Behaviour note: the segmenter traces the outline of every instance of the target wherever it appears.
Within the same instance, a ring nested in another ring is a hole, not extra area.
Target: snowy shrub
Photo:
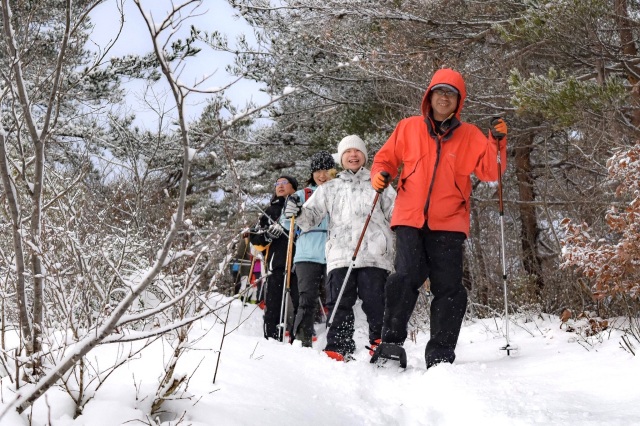
[[[603,238],[596,237],[586,223],[576,224],[567,219],[561,222],[566,232],[563,242],[563,268],[573,267],[593,282],[592,292],[595,298],[602,299],[612,296],[622,295],[637,299],[640,293],[640,143],[627,150],[620,151],[608,161],[609,177],[618,182],[616,196],[622,199],[623,203],[610,206],[605,220],[611,232]]]

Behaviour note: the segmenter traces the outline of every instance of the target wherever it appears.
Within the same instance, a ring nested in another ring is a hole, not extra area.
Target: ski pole
[[[270,224],[276,224],[277,222],[268,215],[258,204],[251,196],[242,190],[240,190],[253,204],[268,220]],[[285,233],[285,237],[287,237],[288,239],[288,237]]]
[[[326,323],[327,319],[327,316],[324,309],[324,305],[320,296],[319,295],[318,299],[320,306],[321,313],[323,321]]]
[[[270,274],[265,264],[269,249],[268,246],[264,254],[260,253],[259,255],[260,265],[260,269],[261,277],[256,281],[256,285],[261,284],[260,289],[258,293],[258,303],[262,302],[262,298],[266,291],[265,289],[266,285],[266,276]]]
[[[372,215],[379,198],[382,192],[376,192],[376,196],[375,196],[371,210],[368,215],[358,241],[351,260],[351,264],[350,264],[344,279],[339,293],[337,298],[326,328],[328,332],[333,323],[334,318],[336,314],[340,301],[342,297],[351,272],[355,265],[356,258],[358,253],[366,231]]]
[[[285,284],[283,287],[283,293],[281,309],[280,323],[282,326],[279,330],[279,338],[283,341],[282,335],[286,330],[288,310],[288,299],[290,291],[291,270],[291,266],[293,255],[293,242],[295,234],[295,216],[292,216],[290,220],[289,238],[286,261],[286,275]]]
[[[501,155],[498,142],[497,164],[498,172],[498,190],[499,212],[501,236],[501,251],[502,273],[502,277],[504,293],[505,325],[505,331],[506,345],[500,349],[502,350],[506,350],[508,357],[511,351],[517,349],[511,346],[509,339],[509,325],[508,302],[507,277],[506,268],[505,240],[504,225],[504,216],[503,193],[502,176]]]
[[[258,298],[258,302],[259,304],[262,300],[263,295],[265,287],[266,287],[266,280],[263,279],[266,277],[266,274],[257,280],[256,281],[256,285],[260,284],[260,290],[257,297]]]

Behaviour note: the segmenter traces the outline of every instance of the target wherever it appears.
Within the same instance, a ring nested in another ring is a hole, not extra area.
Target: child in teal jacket
[[[301,341],[303,347],[311,347],[314,330],[314,320],[320,292],[320,287],[324,286],[326,273],[326,262],[325,251],[327,232],[328,217],[326,217],[316,227],[300,233],[296,241],[296,251],[294,259],[295,270],[298,281],[299,299],[299,304],[293,328],[295,338]],[[336,173],[334,160],[331,154],[325,151],[321,151],[311,156],[311,175],[305,189],[297,191],[296,196],[304,203],[319,186],[332,179]]]

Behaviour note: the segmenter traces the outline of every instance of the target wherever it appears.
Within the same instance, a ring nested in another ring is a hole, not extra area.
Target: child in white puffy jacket
[[[353,308],[358,297],[362,300],[362,307],[369,325],[369,342],[372,348],[380,341],[384,308],[384,286],[388,275],[393,268],[394,248],[394,237],[389,225],[396,191],[389,186],[380,196],[373,212],[339,305],[334,306],[352,259],[357,244],[377,193],[371,186],[369,170],[364,167],[367,161],[367,149],[362,139],[355,135],[343,138],[338,146],[337,159],[344,169],[336,178],[319,187],[301,208],[292,200],[287,203],[285,215],[297,215],[296,223],[304,232],[320,223],[325,216],[329,216],[326,255],[328,275],[327,292],[327,305],[331,314],[335,308],[335,316],[327,337],[326,354],[332,358],[341,361],[349,357],[356,349],[353,338],[354,328],[354,317]]]

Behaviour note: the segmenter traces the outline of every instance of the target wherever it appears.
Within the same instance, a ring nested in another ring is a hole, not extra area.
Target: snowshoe
[[[373,364],[382,364],[382,361],[387,360],[391,360],[398,361],[401,368],[406,368],[407,364],[407,360],[406,353],[403,347],[395,344],[382,342],[375,349],[370,361]]]

